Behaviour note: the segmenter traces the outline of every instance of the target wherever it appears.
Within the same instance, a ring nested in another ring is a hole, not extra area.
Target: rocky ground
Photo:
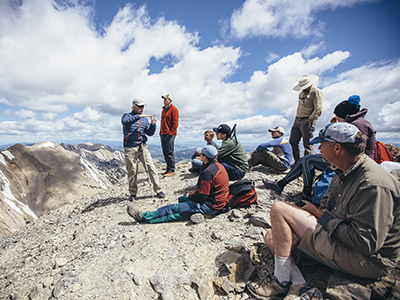
[[[260,203],[246,209],[235,210],[213,217],[209,217],[202,223],[194,224],[190,221],[155,224],[136,223],[126,212],[128,194],[126,178],[105,192],[63,206],[44,215],[21,230],[0,239],[0,299],[165,299],[233,299],[237,300],[253,299],[244,289],[245,283],[249,278],[258,280],[273,269],[273,258],[263,242],[263,236],[269,226],[269,208],[275,200],[287,200],[287,195],[300,191],[302,183],[300,179],[290,184],[283,195],[279,196],[264,187],[261,180],[266,176],[271,179],[283,178],[284,174],[274,174],[264,167],[255,167],[245,177],[255,181]],[[397,271],[390,277],[375,283],[351,278],[322,266],[301,266],[307,281],[319,287],[327,299],[399,299],[398,292]],[[162,205],[176,203],[178,197],[195,188],[197,174],[189,173],[189,163],[179,163],[176,176],[161,179],[161,184],[166,195],[166,199],[152,199],[146,174],[140,174],[138,199],[133,203],[139,210],[154,210]],[[159,165],[160,174],[163,166]]]

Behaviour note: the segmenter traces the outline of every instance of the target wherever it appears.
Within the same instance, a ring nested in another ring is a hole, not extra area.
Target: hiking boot
[[[165,198],[165,196],[164,192],[161,191],[157,193],[157,197],[160,198]]]
[[[308,200],[306,201],[312,202],[312,197],[305,194],[306,193],[301,192],[301,193],[296,194],[290,197],[291,200],[295,202],[302,200]]]
[[[190,218],[191,222],[195,223],[196,224],[203,222],[205,219],[204,215],[200,213],[195,213],[197,214],[193,214]]]
[[[175,172],[166,172],[164,175],[163,173],[164,177],[167,177],[175,175]]]
[[[134,195],[130,195],[128,199],[131,203],[133,200],[137,200],[137,196],[135,193]]]
[[[276,193],[280,195],[283,190],[283,188],[280,188],[276,182],[268,179],[266,178],[265,178],[262,180],[264,184],[267,188],[271,189],[276,192]]]
[[[324,299],[321,292],[315,287],[313,287],[307,284],[304,285],[300,284],[293,284],[290,288],[284,300],[322,300]]]
[[[127,213],[137,221],[140,222],[142,221],[142,212],[141,212],[138,210],[134,208],[130,205],[128,205],[127,209]]]
[[[192,173],[196,173],[200,172],[200,169],[190,168],[188,171]]]
[[[289,283],[286,283],[286,286],[280,284],[273,276],[269,282],[262,285],[257,284],[259,283],[251,282],[251,281],[247,283],[247,288],[250,293],[253,296],[257,299],[265,299],[272,300],[283,299],[286,295],[289,288]]]

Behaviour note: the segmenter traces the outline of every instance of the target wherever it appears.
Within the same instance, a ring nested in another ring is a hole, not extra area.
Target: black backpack
[[[257,200],[258,196],[255,189],[255,185],[253,181],[244,179],[245,180],[239,180],[235,182],[229,186],[229,191],[228,202],[225,208],[229,209],[233,208],[242,207],[247,207],[254,203],[258,204]]]

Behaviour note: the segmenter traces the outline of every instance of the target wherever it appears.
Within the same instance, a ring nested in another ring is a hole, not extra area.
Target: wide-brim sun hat
[[[171,97],[171,95],[169,94],[165,94],[167,95],[162,95],[161,98],[165,99],[163,100],[167,99],[172,100]]]
[[[298,79],[297,83],[293,86],[293,90],[297,91],[301,91],[311,86],[317,81],[319,77],[316,75],[303,75]]]

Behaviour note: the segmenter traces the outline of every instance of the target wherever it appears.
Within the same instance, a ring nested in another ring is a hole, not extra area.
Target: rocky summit
[[[160,176],[162,187],[166,195],[165,199],[152,198],[146,173],[139,173],[139,190],[137,200],[129,202],[126,176],[111,187],[94,195],[89,195],[44,214],[24,227],[0,239],[0,299],[165,299],[233,299],[237,300],[252,299],[244,285],[249,279],[259,281],[273,271],[273,257],[263,242],[263,236],[270,225],[269,210],[274,200],[291,200],[291,195],[300,191],[302,184],[301,178],[291,183],[280,196],[265,188],[262,182],[263,177],[275,180],[284,177],[262,166],[253,168],[245,178],[255,181],[259,204],[246,208],[236,209],[214,216],[206,216],[205,220],[197,224],[187,221],[154,224],[138,223],[126,213],[128,203],[141,211],[154,210],[163,205],[177,203],[177,198],[194,189],[198,175],[188,171],[190,164],[182,162],[177,165],[176,175],[164,178]],[[398,269],[390,276],[378,281],[370,281],[349,276],[320,265],[302,263],[301,268],[308,283],[318,287],[326,299],[399,299]],[[164,164],[156,163],[160,174],[164,169]]]

